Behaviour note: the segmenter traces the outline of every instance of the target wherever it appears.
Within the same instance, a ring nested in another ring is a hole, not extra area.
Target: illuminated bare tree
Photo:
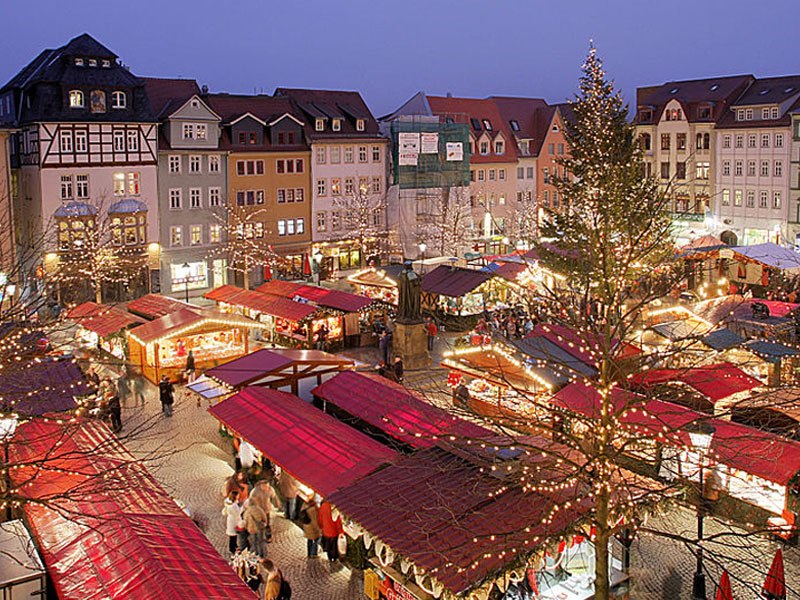
[[[368,180],[364,178],[353,177],[351,181],[346,181],[343,196],[335,197],[333,202],[334,206],[342,211],[345,231],[343,235],[356,241],[359,247],[360,267],[364,267],[366,254],[384,254],[388,252],[390,240],[387,222],[387,202],[385,193],[372,191]],[[352,189],[347,189],[348,184]]]

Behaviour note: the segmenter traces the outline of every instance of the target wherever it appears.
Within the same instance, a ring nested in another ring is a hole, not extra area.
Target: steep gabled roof
[[[764,78],[759,78],[742,94],[730,105],[734,107],[781,103],[796,97],[800,94],[800,75],[787,76]]]
[[[157,117],[167,117],[169,112],[176,110],[189,98],[200,93],[200,89],[195,79],[165,78],[148,78],[142,78],[152,107]]]
[[[507,97],[493,96],[491,98],[495,103],[504,121],[508,131],[518,139],[528,139],[535,140],[537,132],[537,111],[548,106],[544,99],[535,98]],[[519,130],[514,130],[514,124],[518,124]],[[535,151],[531,146],[530,151],[533,156]]]
[[[69,41],[61,50],[65,55],[72,56],[82,56],[99,58],[116,59],[117,55],[110,50],[87,33],[83,33]]]
[[[380,136],[378,124],[359,92],[355,91],[285,88],[278,87],[275,91],[276,96],[291,99],[295,105],[305,116],[302,120],[306,122],[305,132],[308,139],[349,138],[347,137],[370,138]],[[313,121],[318,118],[326,119],[324,131],[316,131]],[[340,131],[332,131],[330,120],[335,118],[342,119]],[[359,118],[364,120],[364,130],[359,132],[356,128],[356,122]]]

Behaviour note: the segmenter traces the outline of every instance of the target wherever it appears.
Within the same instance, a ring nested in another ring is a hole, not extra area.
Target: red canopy
[[[496,434],[470,422],[459,418],[431,405],[404,387],[381,376],[350,371],[343,371],[314,389],[312,393],[351,415],[414,447],[421,448],[433,446],[438,438],[454,437],[472,440],[487,439]]]
[[[13,470],[13,484],[20,485],[30,481],[34,484],[25,488],[33,499],[47,501],[51,505],[25,504],[25,513],[40,547],[60,600],[178,600],[187,598],[255,600],[256,596],[228,566],[205,536],[145,469],[122,445],[102,422],[92,421],[62,424],[34,420],[20,425],[8,448],[14,464],[31,466]]]
[[[130,302],[126,305],[127,309],[132,313],[148,319],[154,319],[165,316],[182,308],[196,308],[195,306],[176,299],[158,294],[147,294],[139,298]]]
[[[298,322],[314,314],[317,309],[313,305],[294,301],[279,296],[248,290],[231,285],[226,285],[205,293],[204,297],[231,305],[238,306],[293,322]]]
[[[762,385],[760,381],[752,377],[737,367],[729,363],[722,363],[686,369],[660,369],[648,371],[635,376],[630,380],[632,385],[644,387],[654,384],[675,381],[680,381],[693,388],[705,396],[712,402],[716,402],[731,395],[749,390]]]
[[[249,387],[210,408],[209,412],[237,434],[249,442],[298,480],[324,496],[359,479],[382,465],[396,461],[398,454],[362,433],[326,414],[293,394],[261,387]]]
[[[762,596],[769,600],[786,600],[787,595],[786,590],[784,572],[784,566],[782,552],[780,548],[778,548],[774,557],[765,582],[762,592]]]
[[[125,311],[112,306],[106,306],[91,302],[86,302],[69,310],[66,316],[74,321],[84,328],[96,333],[101,339],[134,325],[143,324],[142,320]]]

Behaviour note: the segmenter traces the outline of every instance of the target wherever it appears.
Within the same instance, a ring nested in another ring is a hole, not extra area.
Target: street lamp
[[[317,285],[320,285],[321,281],[321,262],[323,258],[323,254],[318,250],[313,256],[315,261],[317,281]]]
[[[9,449],[8,445],[16,430],[18,419],[16,415],[11,415],[0,418],[0,440],[2,440],[4,452],[4,459],[3,466],[5,470],[5,478],[4,485],[6,489],[11,490],[9,462]],[[12,520],[12,508],[10,499],[7,504],[6,513],[6,520]]]
[[[706,600],[706,588],[705,575],[703,569],[703,551],[702,547],[703,533],[704,489],[704,472],[705,462],[716,428],[707,421],[699,421],[687,428],[692,444],[699,456],[699,493],[697,529],[698,536],[697,565],[693,581],[692,594],[693,600]]]
[[[185,300],[187,304],[189,301],[189,292],[188,287],[189,279],[189,275],[191,271],[191,268],[188,262],[182,265],[184,276]]]
[[[421,259],[420,272],[424,274],[424,269],[425,253],[427,246],[424,242],[420,242],[422,243],[419,243],[419,247]]]

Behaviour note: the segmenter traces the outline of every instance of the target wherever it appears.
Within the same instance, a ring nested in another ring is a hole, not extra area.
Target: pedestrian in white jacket
[[[229,494],[224,503],[222,514],[226,519],[226,534],[229,539],[229,550],[232,555],[237,551],[237,529],[242,519],[242,514],[243,506],[238,497],[240,492],[233,490]]]

